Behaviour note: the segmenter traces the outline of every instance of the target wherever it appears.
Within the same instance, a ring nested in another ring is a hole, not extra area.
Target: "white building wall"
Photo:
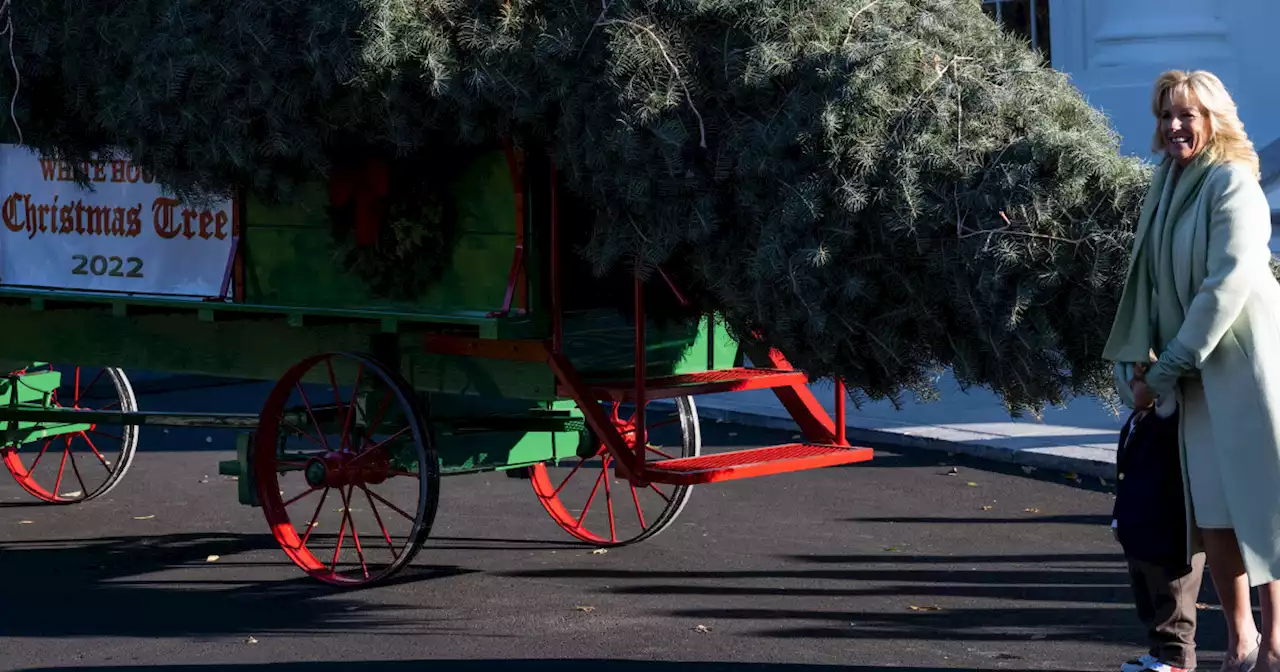
[[[1149,145],[1154,122],[1149,107],[1150,87],[1156,76],[1165,69],[1206,69],[1218,74],[1236,98],[1243,121],[1259,150],[1280,137],[1280,61],[1273,56],[1280,48],[1280,2],[1272,0],[1050,0],[1053,67],[1070,75],[1092,105],[1107,113],[1123,140],[1123,152],[1149,158]]]

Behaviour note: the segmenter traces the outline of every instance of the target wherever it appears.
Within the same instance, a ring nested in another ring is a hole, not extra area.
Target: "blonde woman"
[[[1270,209],[1258,180],[1258,159],[1223,82],[1209,72],[1168,71],[1156,79],[1151,106],[1157,122],[1152,149],[1162,155],[1141,211],[1125,287],[1103,358],[1116,363],[1121,390],[1140,409],[1174,398],[1181,412],[1180,443],[1191,553],[1201,545],[1227,621],[1229,643],[1222,671],[1280,672],[1280,466],[1280,287],[1269,269]],[[1252,615],[1251,587],[1260,587],[1261,633]],[[1139,367],[1157,355],[1146,373]]]

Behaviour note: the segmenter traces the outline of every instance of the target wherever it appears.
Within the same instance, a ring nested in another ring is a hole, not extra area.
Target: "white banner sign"
[[[42,157],[21,146],[0,143],[0,285],[86,291],[99,291],[201,298],[225,296],[238,229],[235,206],[229,200],[206,210],[187,206],[163,190],[153,179],[126,160],[99,161],[83,167],[93,183],[90,191],[76,185],[71,164]]]

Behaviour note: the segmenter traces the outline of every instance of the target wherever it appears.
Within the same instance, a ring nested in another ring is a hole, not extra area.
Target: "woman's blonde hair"
[[[1253,145],[1246,132],[1243,123],[1238,116],[1236,104],[1220,79],[1212,73],[1203,70],[1190,72],[1171,70],[1163,73],[1156,79],[1151,100],[1152,112],[1156,119],[1156,127],[1151,150],[1158,153],[1165,151],[1165,140],[1161,131],[1160,117],[1166,96],[1172,101],[1180,98],[1189,103],[1197,103],[1208,115],[1210,136],[1203,151],[1208,152],[1209,159],[1216,163],[1239,163],[1248,166],[1256,177],[1260,175],[1259,159]]]

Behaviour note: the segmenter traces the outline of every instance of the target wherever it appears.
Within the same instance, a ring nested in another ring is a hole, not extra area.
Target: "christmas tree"
[[[104,1],[27,0],[9,5],[14,72],[3,79],[24,144],[75,160],[117,148],[189,199],[242,186],[265,198],[287,199],[297,185],[332,171],[336,156],[426,157],[442,143],[462,147],[509,139],[554,153],[570,193],[590,208],[585,256],[597,274],[638,263],[645,273],[661,263],[692,289],[701,310],[720,312],[738,337],[777,347],[816,376],[842,376],[854,390],[875,398],[929,392],[934,371],[950,365],[961,383],[991,387],[1014,409],[1037,408],[1079,394],[1106,394],[1110,370],[1100,354],[1122,285],[1132,230],[1149,174],[1140,161],[1121,157],[1114,132],[1063,77],[983,14],[977,0],[161,0]]]

